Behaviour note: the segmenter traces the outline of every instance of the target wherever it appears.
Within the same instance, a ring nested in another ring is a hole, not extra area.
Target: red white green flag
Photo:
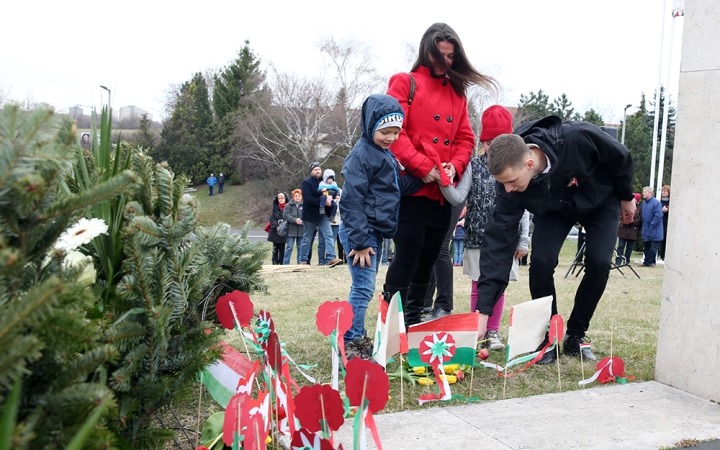
[[[408,353],[408,339],[405,326],[404,313],[400,294],[397,293],[393,295],[389,304],[379,297],[379,312],[376,326],[376,330],[373,354],[373,359],[385,368],[392,357],[398,353]]]
[[[422,360],[419,350],[421,344],[425,337],[434,333],[440,333],[444,332],[452,336],[455,344],[455,354],[449,359],[444,361],[443,364],[459,364],[474,365],[479,332],[479,313],[475,311],[470,313],[452,315],[411,326],[408,332],[408,343],[409,347],[408,360],[409,365],[413,367],[430,365]]]
[[[223,354],[219,360],[205,368],[201,373],[201,382],[205,385],[213,399],[225,408],[232,397],[237,393],[241,379],[250,379],[249,375],[255,370],[253,362],[251,361],[225,342],[219,342],[223,350]]]

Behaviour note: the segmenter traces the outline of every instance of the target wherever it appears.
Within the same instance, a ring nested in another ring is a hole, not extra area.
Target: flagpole
[[[665,42],[665,24],[667,5],[667,0],[664,0],[663,3],[661,28],[660,33],[661,33],[660,46],[659,65],[655,96],[654,122],[653,127],[653,139],[652,143],[650,181],[648,186],[653,187],[655,179],[656,158],[657,152],[659,121],[661,84],[663,68],[663,61]]]

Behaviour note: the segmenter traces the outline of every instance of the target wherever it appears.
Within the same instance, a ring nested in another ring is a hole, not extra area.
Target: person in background
[[[615,264],[619,266],[621,265],[630,263],[633,247],[639,236],[642,220],[641,205],[640,207],[639,203],[642,194],[637,193],[633,194],[637,207],[632,222],[626,224],[621,222],[619,226],[618,235],[618,247],[616,253],[616,259]]]
[[[332,198],[326,197],[324,215],[319,214],[321,192],[317,190],[322,177],[322,168],[318,162],[314,162],[310,164],[310,176],[302,182],[303,212],[304,233],[303,237],[300,264],[308,264],[308,255],[312,248],[312,243],[316,226],[319,234],[322,238],[318,251],[320,258],[319,264],[334,266],[342,263],[342,260],[337,258],[334,249],[334,242],[329,217],[332,204]]]
[[[271,260],[273,265],[278,265],[283,264],[285,249],[286,237],[278,234],[279,221],[283,219],[284,210],[286,206],[286,199],[288,199],[288,195],[283,192],[279,192],[273,202],[273,207],[270,216],[269,221],[271,225],[270,231],[268,234],[267,240],[273,243],[273,248]]]
[[[207,183],[209,187],[209,196],[214,196],[214,187],[217,182],[217,178],[215,177],[213,173],[211,173],[207,180]]]
[[[224,191],[225,178],[223,174],[224,173],[219,173],[218,180],[218,193],[221,197]]]
[[[453,266],[460,267],[464,264],[462,264],[464,252],[464,240],[465,236],[464,232],[465,218],[465,213],[466,211],[464,207],[459,219],[456,224],[452,237],[454,253]]]
[[[663,239],[659,247],[658,255],[660,259],[664,261],[665,259],[666,246],[668,230],[668,226],[670,194],[671,189],[670,185],[664,185],[661,189],[661,196],[660,201],[662,206],[663,216]]]
[[[298,265],[300,262],[301,248],[303,233],[303,229],[302,212],[303,208],[302,193],[300,189],[296,189],[292,191],[292,200],[288,202],[283,212],[283,218],[288,224],[288,230],[286,238],[286,246],[283,261],[283,265],[289,265],[293,250],[295,244],[297,248],[296,260]]]
[[[392,248],[392,239],[384,239],[383,247],[382,252],[382,256],[381,258],[383,267],[388,265],[388,259],[389,257],[391,262],[392,258],[392,254],[391,256]]]
[[[655,198],[651,187],[647,186],[643,188],[643,195],[644,201],[642,205],[642,235],[644,247],[644,257],[643,266],[650,267],[656,267],[657,252],[659,245],[663,238],[663,225],[662,221],[663,217],[662,206],[659,200]]]

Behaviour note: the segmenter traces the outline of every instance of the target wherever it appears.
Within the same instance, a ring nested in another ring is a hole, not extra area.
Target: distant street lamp
[[[103,85],[100,85],[100,87],[108,92],[108,106],[110,106],[111,102],[111,90],[107,87]]]
[[[623,144],[624,146],[626,125],[627,109],[633,106],[631,105],[633,104],[627,104],[624,109],[623,118],[623,126],[621,140],[621,144]]]

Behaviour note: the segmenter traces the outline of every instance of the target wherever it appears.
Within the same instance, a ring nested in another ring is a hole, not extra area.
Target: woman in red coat
[[[395,154],[407,173],[422,179],[426,183],[422,189],[411,196],[402,197],[399,212],[399,224],[394,240],[396,251],[386,276],[383,297],[388,301],[396,291],[401,293],[407,325],[420,322],[425,297],[429,288],[431,272],[450,224],[452,206],[443,198],[439,185],[446,186],[459,180],[468,164],[475,145],[475,137],[470,125],[467,106],[466,91],[473,83],[494,89],[495,82],[472,67],[466,56],[459,38],[453,29],[446,24],[436,23],[429,28],[422,37],[418,57],[410,73],[395,74],[389,81],[388,94],[399,101],[405,112],[405,122],[399,138],[389,149]]]

